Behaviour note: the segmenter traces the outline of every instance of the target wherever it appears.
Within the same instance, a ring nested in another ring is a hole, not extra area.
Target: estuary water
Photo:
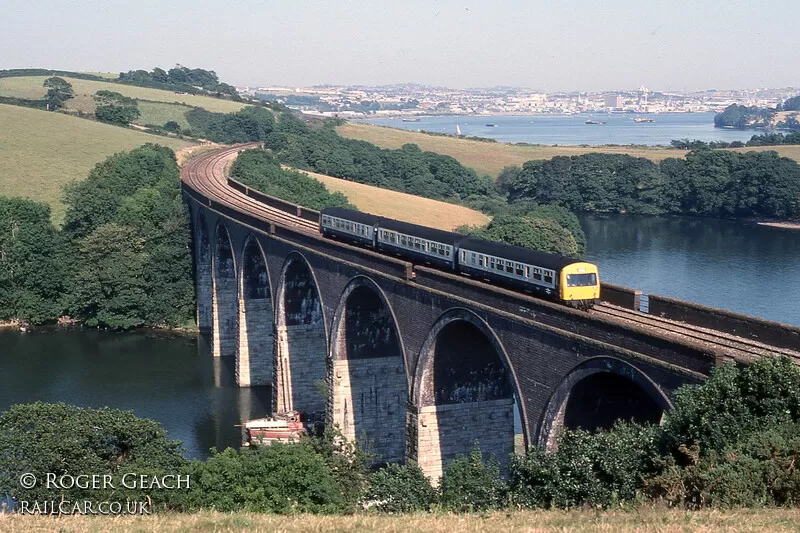
[[[501,142],[555,145],[604,145],[608,144],[631,145],[669,145],[671,140],[688,138],[706,141],[747,141],[754,135],[762,132],[755,130],[739,130],[715,128],[713,124],[714,113],[632,114],[591,114],[521,115],[437,116],[419,117],[419,122],[406,122],[399,118],[385,119],[370,119],[362,122],[414,131],[418,130],[456,135],[459,129],[462,135],[492,138]],[[655,122],[634,122],[638,118],[652,118]],[[587,120],[606,123],[602,124],[586,124]]]
[[[587,237],[587,257],[598,265],[601,279],[614,283],[642,290],[644,294],[657,294],[756,316],[800,327],[800,230],[774,228],[746,222],[694,217],[654,217],[631,215],[593,216],[581,216],[581,223]]]
[[[203,340],[192,337],[147,333],[117,333],[93,330],[70,330],[44,329],[24,334],[14,331],[0,330],[0,413],[13,404],[37,401],[64,402],[84,407],[110,407],[133,411],[138,416],[157,420],[165,427],[171,439],[183,441],[188,458],[206,458],[211,447],[222,448],[240,445],[240,429],[234,426],[244,420],[269,414],[271,391],[270,387],[238,388],[234,382],[232,358],[212,358]]]

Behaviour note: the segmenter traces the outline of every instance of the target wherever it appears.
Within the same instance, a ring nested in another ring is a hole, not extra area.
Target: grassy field
[[[149,124],[158,126],[162,126],[169,121],[174,121],[178,123],[182,129],[188,128],[189,124],[186,117],[185,113],[193,108],[184,105],[159,102],[145,102],[143,101],[139,103],[140,116],[135,122],[143,125]]]
[[[0,515],[0,531],[27,533],[32,532],[67,531],[78,533],[108,533],[122,531],[153,532],[274,532],[376,532],[387,533],[410,532],[446,532],[473,533],[522,531],[526,532],[615,533],[653,532],[668,533],[728,533],[783,532],[798,531],[799,510],[765,509],[717,511],[689,511],[652,508],[641,508],[628,511],[518,511],[465,515],[434,514],[391,516],[311,516],[307,515],[283,516],[237,513],[229,514],[210,512],[191,514],[166,514],[141,517],[99,517],[81,516],[53,517]]]
[[[214,112],[235,112],[245,106],[241,103],[203,96],[184,94],[179,95],[169,91],[97,81],[64,77],[72,85],[75,97],[66,103],[65,109],[90,113],[94,111],[94,103],[91,96],[99,90],[106,90],[118,92],[126,96],[144,100],[172,103],[179,103],[194,107],[198,106]],[[41,98],[47,92],[42,85],[47,76],[31,76],[29,77],[18,77],[0,78],[0,96],[8,96],[33,99]]]
[[[378,215],[435,228],[451,231],[462,224],[475,225],[484,225],[489,221],[489,217],[477,211],[465,207],[367,185],[306,171],[302,171],[320,181],[332,192],[340,192],[347,196],[351,203],[363,211]]]
[[[602,147],[558,146],[519,146],[502,143],[490,143],[438,136],[360,123],[348,123],[337,128],[340,135],[350,138],[368,141],[382,148],[396,149],[407,143],[413,143],[419,145],[421,149],[451,156],[466,166],[474,169],[480,174],[487,174],[493,177],[497,177],[504,167],[514,165],[518,166],[527,161],[535,159],[549,159],[556,156],[579,155],[592,152],[621,153],[658,161],[668,157],[682,157],[686,151],[667,149],[662,147],[642,148],[606,146]]]
[[[158,136],[55,113],[8,105],[0,105],[0,164],[0,195],[26,197],[50,204],[56,224],[63,219],[63,207],[60,201],[62,185],[72,180],[85,178],[96,163],[117,152],[129,150],[148,142],[158,143],[176,150],[191,144],[183,140]]]

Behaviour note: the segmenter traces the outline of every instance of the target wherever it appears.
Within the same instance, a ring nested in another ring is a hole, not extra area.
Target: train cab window
[[[568,274],[566,277],[567,286],[572,287],[595,286],[597,283],[597,278],[595,273],[587,273],[585,274]]]

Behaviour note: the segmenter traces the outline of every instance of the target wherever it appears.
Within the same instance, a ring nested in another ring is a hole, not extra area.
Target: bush
[[[441,502],[444,508],[456,512],[467,512],[482,511],[501,508],[507,504],[507,486],[501,477],[498,463],[491,459],[485,462],[480,449],[475,449],[466,457],[458,457],[445,466],[440,486],[441,494]]]
[[[626,423],[619,423],[611,430],[592,433],[580,430],[566,431],[560,438],[557,450],[549,454],[538,448],[533,448],[523,457],[514,457],[510,469],[510,489],[513,501],[522,507],[568,508],[586,505],[598,505],[607,506],[617,502],[635,500],[643,486],[644,476],[656,471],[659,431],[657,427]]]
[[[182,507],[186,510],[213,509],[223,512],[246,511],[252,512],[288,514],[297,513],[327,513],[344,512],[346,506],[336,480],[324,458],[307,444],[284,444],[276,443],[271,446],[238,450],[229,448],[220,453],[216,453],[205,462],[193,462],[189,468],[192,489],[185,494]]]
[[[417,464],[412,462],[404,465],[390,464],[373,474],[371,478],[371,485],[366,497],[367,503],[375,502],[375,508],[382,512],[391,513],[401,513],[427,511],[436,501],[436,492],[427,478]]]
[[[185,462],[181,454],[181,442],[168,440],[166,431],[155,421],[136,417],[133,412],[106,408],[95,409],[77,407],[61,403],[38,402],[13,406],[0,415],[0,495],[7,494],[18,500],[40,501],[59,500],[123,501],[127,498],[143,500],[142,491],[125,490],[119,477],[128,472],[151,475],[180,474]],[[60,490],[46,487],[43,482],[47,473],[57,475],[113,475],[116,489],[83,489],[76,487]],[[23,489],[19,481],[23,473],[35,474],[38,483],[31,489]],[[167,500],[170,491],[146,491],[156,503]]]
[[[670,450],[677,452],[682,445],[699,444],[702,452],[722,452],[728,446],[748,434],[783,424],[800,422],[800,368],[787,357],[763,357],[749,365],[726,364],[715,369],[710,379],[700,386],[683,386],[674,395],[674,407],[668,415],[664,428]]]

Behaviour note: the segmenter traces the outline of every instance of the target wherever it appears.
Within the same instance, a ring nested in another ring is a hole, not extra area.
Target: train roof
[[[382,217],[345,208],[333,207],[321,209],[321,214],[327,215],[352,221],[358,223],[370,225],[372,226],[379,221]]]
[[[446,244],[453,246],[460,240],[464,238],[464,235],[453,232],[435,229],[423,226],[386,218],[380,218],[379,228],[387,229],[410,235],[428,240]]]
[[[459,248],[490,255],[530,265],[534,265],[552,270],[560,270],[568,265],[583,261],[578,259],[536,251],[521,247],[470,237],[462,240],[459,244]]]

